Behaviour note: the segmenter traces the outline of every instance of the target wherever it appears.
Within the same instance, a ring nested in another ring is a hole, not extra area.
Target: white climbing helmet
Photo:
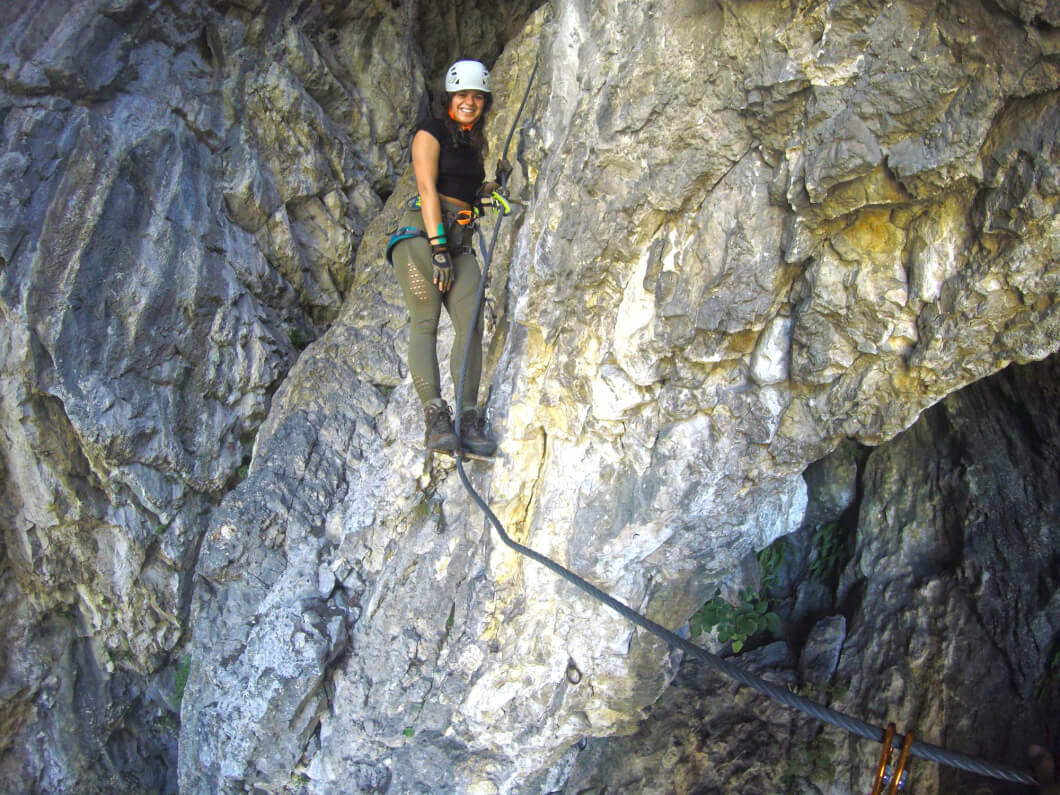
[[[489,72],[482,63],[472,60],[462,60],[454,63],[446,73],[445,84],[445,92],[452,93],[459,91],[474,90],[490,93],[489,82]]]

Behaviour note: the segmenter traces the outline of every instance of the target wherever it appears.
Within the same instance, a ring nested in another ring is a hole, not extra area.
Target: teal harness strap
[[[391,235],[386,248],[386,259],[392,266],[392,250],[395,245],[403,240],[416,237],[427,237],[426,233],[415,227],[408,226],[399,228]]]

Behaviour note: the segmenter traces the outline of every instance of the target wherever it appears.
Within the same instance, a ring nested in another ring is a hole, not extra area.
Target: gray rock
[[[0,11],[0,433],[4,671],[1,773],[51,791],[173,789],[178,756],[182,791],[518,790],[584,736],[629,732],[670,681],[676,663],[663,648],[483,533],[453,465],[423,456],[418,409],[404,362],[408,320],[382,246],[412,188],[406,140],[451,58],[481,52],[492,68],[497,105],[487,133],[497,157],[534,63],[539,75],[510,151],[517,213],[503,225],[492,270],[484,392],[502,452],[494,466],[472,465],[471,476],[512,533],[667,625],[678,628],[748,554],[804,524],[808,494],[802,471],[847,440],[878,445],[909,427],[927,406],[1011,363],[1040,359],[1057,349],[1057,78],[1051,4],[912,3],[620,4],[606,11],[582,0],[508,4],[457,2],[447,20],[418,3],[11,2]],[[1035,613],[1036,643],[1050,629]],[[442,352],[455,343],[443,323]]]
[[[798,669],[803,681],[814,683],[827,683],[836,671],[847,632],[846,620],[844,616],[840,615],[822,619],[812,628],[800,654]]]
[[[876,58],[877,75],[897,64],[859,49],[865,25],[893,37],[913,35],[910,16],[929,26],[921,11],[903,6],[887,14],[843,9],[828,43],[835,58],[812,64],[791,40],[788,67],[820,82],[805,128],[792,132],[781,153],[752,147],[753,129],[725,123],[742,90],[720,78],[708,58],[672,59],[645,45],[627,56],[616,42],[684,34],[719,21],[681,7],[665,13],[627,7],[605,24],[591,22],[579,5],[555,7],[549,22],[509,50],[493,73],[511,75],[497,96],[502,106],[513,103],[534,47],[547,52],[522,135],[514,193],[526,197],[531,174],[538,198],[512,225],[519,236],[504,243],[493,285],[506,282],[510,296],[493,341],[492,403],[505,466],[480,473],[498,517],[536,547],[557,557],[663,621],[678,626],[749,551],[802,524],[806,498],[799,472],[846,436],[876,442],[908,426],[928,401],[967,382],[958,377],[905,372],[918,350],[921,303],[911,300],[903,254],[914,219],[970,211],[970,202],[927,193],[927,182],[942,180],[938,157],[904,165],[903,184],[875,168],[911,135],[881,106],[843,122],[850,143],[833,149],[833,111],[877,90],[850,71],[859,58]],[[435,549],[433,540],[408,542],[390,562],[373,554],[367,601],[353,634],[358,662],[334,672],[337,705],[321,718],[318,770],[342,769],[351,737],[372,759],[394,759],[394,786],[415,791],[436,781],[439,759],[447,758],[445,786],[511,789],[583,734],[625,731],[665,684],[663,649],[621,626],[544,573],[486,542],[485,580],[468,580],[451,610],[418,580],[425,562],[406,547]],[[419,435],[399,419],[415,415],[403,381],[376,422],[392,462],[408,461]],[[437,498],[446,529],[469,514],[450,476],[417,468],[415,474]],[[763,366],[758,338],[791,327],[790,378]],[[296,371],[271,423],[339,386],[330,378],[306,388]],[[404,523],[400,498],[346,532],[342,545]],[[456,605],[490,603],[494,623],[471,624],[456,645],[438,628],[462,616]],[[801,159],[801,172],[790,171],[787,208],[773,202],[774,164]],[[980,175],[968,148],[951,152],[949,186]],[[320,346],[367,327],[356,315],[380,316],[351,306]],[[575,68],[580,46],[614,55],[607,72]],[[670,85],[663,97],[617,102],[622,86]],[[682,146],[689,128],[718,131],[701,150]],[[938,123],[937,111],[928,105],[904,123],[925,130]],[[562,673],[571,658],[593,688],[570,687]],[[782,21],[753,15],[747,29],[775,31]],[[1010,354],[970,340],[1001,366]],[[711,87],[706,95],[680,92],[685,79]],[[784,250],[800,235],[806,266]],[[254,772],[260,786],[290,769]],[[1053,122],[1039,116],[1027,129],[1050,129]],[[1002,25],[990,35],[1013,36],[1017,29]],[[218,655],[204,649],[204,664],[217,665]],[[616,676],[612,648],[624,649]],[[717,53],[737,44],[723,35]],[[230,662],[235,682],[247,676]],[[208,605],[198,622],[213,622]]]
[[[884,717],[927,737],[990,760],[1024,766],[1026,749],[1057,729],[1051,653],[1060,631],[1060,585],[1052,562],[1059,535],[1054,521],[1058,498],[1050,473],[1043,481],[1036,473],[1056,471],[1058,432],[1055,411],[1059,370],[1056,356],[1037,366],[1014,367],[945,399],[908,431],[869,457],[858,531],[858,551],[841,580],[841,600],[858,606],[850,621],[837,675],[847,688],[838,708]],[[911,786],[927,792],[973,791],[976,780],[947,768],[918,766]],[[873,748],[862,748],[850,756],[850,786],[857,790],[864,782]]]
[[[808,504],[804,521],[807,527],[816,527],[824,523],[837,521],[855,502],[857,489],[858,465],[858,449],[853,442],[848,441],[840,444],[832,453],[808,466],[803,475],[807,484]]]
[[[797,668],[781,642],[738,656],[733,662],[781,682],[816,701],[881,726],[890,721],[924,739],[981,759],[1023,768],[1027,746],[1056,732],[1058,690],[1055,666],[1058,584],[1051,564],[1056,532],[1052,525],[1057,429],[1055,414],[1044,409],[1056,399],[1060,362],[1055,356],[1043,363],[1007,370],[945,399],[902,435],[872,452],[854,562],[847,570],[843,592],[851,616],[832,615],[809,631]],[[689,660],[632,736],[587,739],[552,769],[550,791],[573,793],[595,787],[637,792],[686,791],[856,792],[870,789],[880,748],[746,692],[730,690],[696,660]],[[1022,788],[913,759],[908,786],[919,792],[1023,792]]]
[[[617,791],[635,793],[676,792],[782,792],[786,768],[778,759],[798,740],[808,735],[805,719],[757,694],[740,689],[707,667],[689,661],[652,711],[652,718],[627,738],[589,739],[575,749],[569,771],[558,791],[566,793]],[[790,650],[783,643],[779,643],[742,655],[743,665],[773,682],[787,686],[795,684]],[[774,764],[762,764],[763,757]]]

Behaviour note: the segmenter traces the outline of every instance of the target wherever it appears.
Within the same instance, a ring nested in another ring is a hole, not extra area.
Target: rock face
[[[922,739],[988,757],[1006,757],[1022,765],[1029,745],[1056,734],[1060,638],[1060,572],[1057,568],[1060,531],[1054,519],[1060,509],[1060,495],[1051,485],[1060,466],[1060,432],[1054,407],[1060,391],[1060,361],[1055,356],[1040,365],[1013,368],[951,396],[891,444],[870,454],[866,467],[855,557],[840,578],[838,598],[854,615],[835,677],[849,688],[837,704],[861,714],[886,713],[900,725],[917,726]],[[919,776],[925,791],[956,792],[973,789],[969,779],[929,765]],[[850,784],[855,789],[864,784],[869,749],[861,749]]]
[[[1054,356],[1042,363],[1013,367],[947,397],[894,440],[871,451],[864,462],[855,531],[840,574],[811,630],[739,657],[739,661],[852,715],[914,731],[919,739],[985,759],[1025,766],[1027,747],[1057,733],[1060,690],[1060,575],[1056,568],[1058,494],[1053,486],[1060,461],[1060,430],[1053,407],[1060,396],[1060,358]],[[624,792],[869,792],[880,749],[792,713],[761,697],[734,691],[717,674],[686,663],[672,686],[633,736],[592,740],[568,761],[565,792],[580,792],[592,787]],[[908,789],[915,792],[972,793],[987,785],[993,793],[1028,791],[914,759]],[[792,556],[802,585],[815,580],[796,552]]]
[[[491,538],[450,463],[424,458],[418,407],[404,363],[407,317],[382,249],[412,185],[405,174],[407,134],[451,58],[478,54],[491,65],[497,103],[488,131],[497,157],[534,63],[537,77],[510,153],[517,213],[504,225],[490,273],[485,397],[502,450],[497,464],[469,466],[471,478],[512,534],[664,624],[678,628],[750,552],[803,525],[808,500],[803,470],[848,439],[876,446],[908,428],[927,406],[1007,365],[1043,358],[1060,346],[1057,13],[1046,3],[598,3],[558,0],[548,5],[457,2],[445,13],[415,2],[13,2],[0,9],[0,280],[4,662],[1,682],[4,778],[43,791],[176,789],[186,792],[515,791],[558,783],[550,768],[581,737],[632,732],[676,670],[668,651]],[[999,594],[995,625],[1014,615],[1028,625],[997,641],[1019,645],[1014,699],[1045,665],[1051,624],[1030,625],[1055,601],[1055,581]],[[918,690],[890,690],[854,664],[843,646],[836,675],[849,680],[852,709],[913,714]],[[962,616],[960,587],[938,586],[936,613],[907,620],[949,656],[961,651],[929,623]],[[843,584],[843,601],[879,599],[864,575],[887,554],[867,533]],[[967,719],[941,717],[939,735],[972,742]],[[931,579],[920,569],[897,577],[911,600]],[[847,616],[845,641],[882,634]],[[965,587],[993,589],[980,562]],[[907,654],[896,634],[880,662]]]

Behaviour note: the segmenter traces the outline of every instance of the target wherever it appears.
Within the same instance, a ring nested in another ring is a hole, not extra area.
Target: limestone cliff
[[[498,156],[532,67],[539,72],[512,146],[514,217],[504,222],[488,295],[489,352],[483,389],[502,454],[494,465],[472,464],[472,478],[513,534],[668,626],[680,628],[720,583],[740,583],[749,554],[809,523],[826,488],[808,490],[828,453],[887,443],[943,398],[1014,363],[1042,359],[1060,347],[1059,9],[1051,2],[587,2],[518,3],[339,0],[9,0],[0,11],[0,412],[3,648],[0,771],[15,791],[349,792],[547,791],[585,774],[569,764],[583,737],[630,733],[667,687],[679,663],[667,650],[491,538],[449,463],[424,457],[419,409],[404,364],[407,318],[382,247],[412,186],[406,175],[408,129],[427,108],[445,63],[467,54],[489,62],[497,91],[489,138]],[[870,576],[887,553],[873,536],[931,523],[885,496],[910,487],[897,467],[867,464],[859,482],[879,481],[878,526],[864,520],[832,607],[845,623],[833,673],[849,690],[830,696],[876,720],[896,710],[942,739],[973,740],[957,710],[967,692],[955,686],[942,708],[893,683],[918,637],[949,662],[916,669],[943,683],[957,678],[976,610],[917,566],[895,578],[904,600],[930,592],[938,607],[887,625],[856,624],[857,609],[891,586]],[[1047,681],[1057,642],[1055,536],[1019,527],[1036,587],[996,590],[994,623],[1018,615],[1019,676],[1011,676],[1009,723],[1054,691],[1025,685]],[[867,749],[841,742],[831,756],[840,789],[860,786]],[[906,555],[959,560],[956,524],[940,522],[941,549],[911,546]],[[1012,530],[967,511],[980,539]],[[930,460],[927,444],[908,444],[885,456]],[[1017,763],[1022,749],[971,748]],[[937,791],[939,779],[923,773],[917,792]],[[758,663],[792,662],[791,650]]]
[[[913,729],[922,738],[989,759],[1022,762],[1026,748],[1056,731],[1058,668],[1055,616],[1060,608],[1054,568],[1060,539],[1055,481],[1060,461],[1060,434],[1054,410],[1060,386],[1060,356],[1041,363],[1011,367],[946,398],[890,443],[869,450],[847,443],[807,471],[810,500],[804,530],[783,539],[785,560],[768,590],[785,618],[784,638],[740,657],[740,661],[844,711]],[[701,665],[686,665],[649,717],[629,738],[590,740],[572,762],[566,792],[605,787],[611,792],[706,791],[733,792],[870,792],[879,748],[860,741],[850,750],[847,736],[722,679]],[[915,761],[910,791],[948,793],[1027,792],[934,764]],[[823,527],[840,542],[825,551]]]

